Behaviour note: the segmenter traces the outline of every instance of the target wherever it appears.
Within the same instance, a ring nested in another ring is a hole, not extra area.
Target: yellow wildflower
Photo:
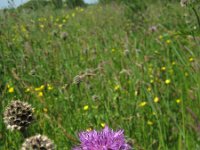
[[[152,79],[151,78],[150,83],[154,83],[154,80]]]
[[[11,87],[8,83],[7,86],[7,88],[10,88]]]
[[[145,107],[143,106],[147,105],[147,102],[143,101],[145,102],[142,102],[138,105],[141,107]]]
[[[47,84],[47,88],[48,90],[52,90],[53,88],[53,86],[49,84]]]
[[[194,60],[193,56],[192,58],[191,56],[189,59],[190,62],[193,62]]]
[[[21,26],[21,31],[25,33],[26,32],[27,32],[26,28],[23,26]]]
[[[24,91],[26,92],[30,92],[30,88],[28,88]]]
[[[43,108],[43,110],[46,114],[48,111],[48,109],[47,108]]]
[[[161,35],[158,37],[161,41],[163,38],[163,36]]]
[[[106,124],[105,123],[101,123],[101,127],[103,127],[104,128]]]
[[[38,96],[41,97],[43,96],[43,92],[38,92]]]
[[[116,51],[113,47],[111,51],[114,52]]]
[[[170,79],[166,79],[165,82],[166,84],[170,84],[171,82],[171,80]]]
[[[189,76],[189,75],[186,71],[184,75],[187,77]]]
[[[149,126],[153,125],[153,122],[149,120],[148,119],[147,123]]]
[[[39,87],[35,88],[35,91],[40,91],[44,89],[45,87],[46,86],[42,85]]]
[[[166,40],[166,44],[170,44],[171,42],[171,40]]]
[[[9,87],[8,91],[9,93],[13,93],[14,92],[14,88],[13,87]]]
[[[151,114],[155,116],[156,114],[156,112],[154,112]]]
[[[92,128],[87,128],[86,131],[88,131],[88,132],[92,130]]]
[[[152,90],[151,87],[148,87],[147,90],[149,92]]]
[[[155,97],[154,100],[155,103],[158,103],[159,102],[159,98],[157,97]]]
[[[161,70],[164,71],[166,70],[166,67],[162,66],[164,67],[161,67]]]
[[[176,62],[173,61],[172,64],[173,66],[176,65]]]
[[[181,101],[181,99],[176,99],[176,103],[179,104]]]
[[[115,92],[116,91],[120,89],[120,85],[116,85],[114,88]]]
[[[89,108],[88,104],[87,106],[86,104],[83,108],[83,110],[87,111]]]

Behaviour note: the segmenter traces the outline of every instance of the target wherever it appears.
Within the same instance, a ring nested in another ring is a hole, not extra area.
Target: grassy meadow
[[[193,11],[185,7],[181,7],[178,2],[171,2],[165,3],[161,1],[148,4],[147,8],[131,14],[127,10],[126,5],[114,3],[103,5],[99,4],[81,8],[69,9],[53,9],[51,6],[36,10],[8,10],[0,12],[0,140],[0,150],[19,150],[25,138],[40,133],[46,135],[53,140],[58,150],[70,150],[79,143],[78,132],[93,129],[100,130],[106,125],[115,130],[124,129],[127,141],[132,145],[135,150],[200,150],[200,144],[200,37],[200,30]],[[13,100],[19,100],[27,102],[34,107],[35,122],[27,128],[26,137],[18,131],[11,131],[7,129],[3,121],[3,113],[6,107]]]

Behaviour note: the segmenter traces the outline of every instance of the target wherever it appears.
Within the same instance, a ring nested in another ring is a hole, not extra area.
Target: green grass
[[[46,135],[54,141],[58,150],[68,150],[77,144],[78,138],[76,134],[89,128],[102,129],[102,122],[114,129],[124,129],[126,137],[136,150],[187,150],[196,150],[200,149],[198,124],[187,109],[191,109],[196,115],[200,116],[200,84],[200,62],[199,33],[195,18],[189,10],[181,7],[176,3],[170,3],[166,6],[162,3],[153,3],[145,10],[134,16],[136,20],[130,20],[126,15],[125,6],[113,4],[103,6],[99,5],[71,10],[55,10],[49,7],[34,12],[30,10],[24,11],[8,11],[0,15],[0,96],[0,111],[2,115],[10,101],[18,99],[30,103],[35,109],[36,121],[28,128],[27,135],[31,136],[38,133]],[[25,138],[17,131],[12,132],[6,129],[1,115],[0,120],[0,150],[19,150]],[[79,86],[73,83],[74,76],[85,75]],[[42,91],[44,95],[40,98],[35,88],[46,85]],[[157,31],[152,33],[148,28],[152,26],[157,26]],[[15,89],[13,93],[9,93],[8,84]],[[48,90],[47,84],[53,85],[53,90]],[[158,103],[153,102],[155,97],[159,98]],[[63,33],[67,35],[66,39],[61,38]],[[142,102],[146,102],[146,106],[141,106]],[[88,110],[82,109],[88,105]],[[164,82],[170,80],[169,85]],[[31,92],[24,92],[29,88]],[[181,103],[176,103],[179,98]],[[98,97],[94,101],[94,96]]]

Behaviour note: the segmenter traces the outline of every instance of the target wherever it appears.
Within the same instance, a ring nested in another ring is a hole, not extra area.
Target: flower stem
[[[200,30],[200,18],[197,12],[197,11],[193,5],[192,9],[195,14],[196,17],[198,22],[199,28]]]

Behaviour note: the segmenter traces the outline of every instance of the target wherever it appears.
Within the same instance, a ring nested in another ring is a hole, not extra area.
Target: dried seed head
[[[73,80],[73,84],[79,85],[82,81],[83,79],[83,77],[79,75],[78,75],[76,76],[75,76]]]
[[[130,51],[127,49],[125,50],[124,51],[124,55],[128,57],[130,55]]]
[[[85,70],[85,74],[90,74],[94,72],[93,69],[88,68]]]
[[[9,106],[8,105],[4,113],[4,122],[7,126],[8,129],[14,130],[14,129],[18,130],[22,130],[26,129],[29,125],[34,119],[33,118],[33,108],[28,103],[17,100],[18,101],[12,101]]]
[[[53,30],[52,33],[53,36],[57,36],[58,34],[59,33],[55,30]]]
[[[53,142],[47,137],[43,135],[37,134],[39,135],[33,136],[31,137],[26,139],[24,143],[23,142],[21,150],[55,150],[55,146]]]
[[[68,36],[68,33],[64,32],[63,31],[60,35],[60,38],[64,40],[66,40]]]
[[[180,3],[181,6],[184,7],[189,3],[189,0],[181,0]]]
[[[100,99],[98,95],[93,95],[92,98],[93,101],[96,101]]]
[[[149,26],[149,31],[152,32],[152,33],[157,31],[157,26],[151,26],[150,28]]]

